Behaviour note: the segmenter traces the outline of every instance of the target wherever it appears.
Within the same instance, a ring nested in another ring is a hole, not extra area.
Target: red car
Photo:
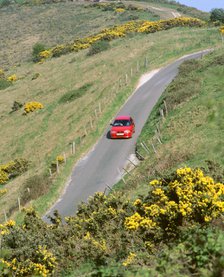
[[[133,120],[132,117],[128,116],[120,116],[116,117],[112,125],[110,132],[110,138],[114,139],[115,138],[131,138],[133,134],[135,131],[135,125]]]

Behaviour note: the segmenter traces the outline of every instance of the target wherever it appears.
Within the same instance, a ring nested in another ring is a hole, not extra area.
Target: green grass
[[[207,160],[224,168],[223,147],[224,119],[224,98],[223,93],[224,81],[222,77],[224,72],[223,65],[223,47],[206,56],[200,60],[185,62],[180,68],[180,72],[174,81],[170,84],[153,110],[145,125],[141,134],[138,140],[137,147],[139,153],[146,158],[140,165],[138,169],[133,173],[133,177],[127,176],[129,196],[134,199],[139,195],[143,195],[147,192],[149,181],[157,176],[161,173],[170,172],[179,167],[186,166],[208,168]],[[163,123],[158,112],[161,107],[162,108],[164,98],[168,108],[168,115]],[[159,144],[155,136],[156,126],[160,126],[160,130],[163,144]],[[127,187],[120,181],[114,188],[127,192]],[[141,145],[141,141],[145,143],[151,151],[149,156]],[[152,142],[157,150],[157,157],[153,151]]]
[[[7,211],[16,204],[20,189],[30,176],[47,174],[50,166],[57,156],[65,153],[70,161],[62,167],[59,176],[53,176],[54,181],[46,198],[38,200],[37,204],[32,203],[43,212],[43,208],[47,209],[57,198],[74,164],[83,154],[87,152],[102,134],[111,119],[134,89],[141,74],[156,68],[161,67],[181,56],[201,49],[213,47],[220,44],[220,39],[217,29],[211,30],[204,28],[197,29],[183,28],[177,28],[172,30],[146,35],[134,35],[112,41],[110,49],[91,57],[87,55],[88,50],[69,54],[62,57],[50,60],[42,64],[24,63],[7,71],[7,75],[14,73],[18,76],[18,81],[8,88],[0,91],[0,105],[1,129],[4,134],[0,146],[0,163],[3,164],[15,158],[23,157],[32,162],[32,166],[27,173],[9,182],[6,186],[10,192],[0,199],[0,207],[4,206]],[[96,8],[85,7],[71,3],[58,3],[50,6],[21,7],[20,13],[26,19],[25,13],[29,14],[29,19],[35,15],[40,14],[39,20],[45,19],[43,15],[60,12],[59,18],[65,24],[69,24],[72,14],[80,13],[72,25],[75,31],[75,25],[85,21],[92,26],[75,34],[80,34],[93,32],[102,29],[102,25],[96,26],[95,16],[102,15],[99,20],[104,19],[105,13]],[[44,105],[44,109],[24,116],[22,109],[11,114],[11,108],[14,102],[25,103],[29,101],[39,101]],[[52,26],[46,29],[46,34],[42,29],[49,22],[45,21],[39,31],[52,43],[58,39]],[[8,19],[15,13],[14,7],[10,10],[3,11],[3,18]],[[74,140],[77,145],[77,151],[75,156],[71,157],[71,144]],[[25,33],[29,25],[18,24],[21,34]],[[70,41],[70,37],[75,35],[69,31],[61,34]],[[81,16],[90,10],[88,22]],[[125,74],[129,75],[129,82],[125,87]],[[147,68],[143,65],[146,56],[149,62]],[[106,22],[110,26],[118,17]],[[137,63],[140,63],[140,71],[136,71]],[[130,71],[131,67],[134,75],[130,79]],[[99,103],[103,112],[99,115]],[[34,74],[38,74],[38,78],[33,80]]]
[[[152,13],[144,11],[138,11],[135,13],[128,11],[122,14],[118,14],[113,11],[103,11],[97,8],[91,7],[89,3],[66,1],[68,2],[34,5],[11,5],[1,10],[0,24],[1,28],[0,53],[0,59],[1,61],[0,68],[7,69],[12,66],[18,66],[25,61],[32,61],[32,48],[36,43],[40,43],[48,47],[52,47],[56,45],[71,42],[79,38],[94,34],[109,26],[117,25],[130,20],[130,14],[137,14],[139,19],[158,20]],[[11,21],[16,22],[12,27]]]
[[[19,189],[30,175],[48,173],[48,168],[57,155],[65,153],[69,157],[71,153],[71,142],[81,140],[83,144],[77,145],[78,150],[75,157],[71,158],[71,164],[75,163],[82,153],[86,153],[102,134],[108,123],[134,89],[141,74],[164,65],[185,54],[220,44],[217,30],[178,28],[169,31],[146,35],[138,35],[116,40],[111,42],[111,49],[88,58],[86,50],[78,53],[73,53],[47,62],[43,64],[25,64],[12,70],[20,78],[14,85],[0,92],[1,125],[5,135],[2,139],[0,147],[1,154],[0,163],[5,163],[17,157],[23,157],[32,162],[32,167],[28,173],[17,178],[8,184],[9,193],[0,199],[0,205],[8,209],[12,203],[16,203]],[[55,176],[55,182],[61,185],[53,185],[50,190],[47,199],[51,199],[48,203],[43,199],[44,207],[47,208],[58,196],[72,168],[68,163],[61,170],[60,176]],[[11,107],[14,101],[22,103],[35,100],[40,102],[44,105],[44,109],[24,116],[20,110],[10,114]],[[78,98],[65,104],[60,104],[60,99],[73,97],[85,84],[91,84]],[[128,86],[124,85],[126,72],[129,76]],[[149,62],[148,67],[144,68],[144,62],[146,55]],[[32,76],[37,72],[41,75],[33,81]],[[140,62],[140,71],[136,72],[137,61]],[[101,103],[102,114],[98,115],[99,103]],[[133,76],[130,80],[130,67],[133,71]],[[121,87],[119,87],[119,79],[121,79]],[[93,127],[89,124],[92,119]],[[86,130],[89,136],[84,135]],[[97,119],[94,112],[97,111]]]

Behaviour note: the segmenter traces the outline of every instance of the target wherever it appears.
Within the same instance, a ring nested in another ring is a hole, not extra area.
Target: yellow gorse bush
[[[130,252],[126,260],[122,263],[124,267],[125,265],[125,267],[132,264],[136,257],[136,254],[131,252]]]
[[[9,174],[12,173],[13,170],[12,170],[16,163],[14,162],[16,161],[11,161],[6,164],[0,165],[0,184],[5,184],[9,179]]]
[[[12,74],[14,75],[11,75],[8,77],[7,78],[8,81],[13,82],[17,80],[17,78],[16,74]]]
[[[7,189],[0,189],[0,197],[7,193]]]
[[[120,13],[126,12],[125,11],[125,9],[123,8],[117,8],[116,7],[115,12]]]
[[[64,156],[60,155],[56,157],[56,161],[58,161],[60,163],[64,163],[65,161]]]
[[[43,109],[44,107],[40,102],[36,102],[35,101],[31,102],[27,102],[24,107],[24,109],[25,113],[29,113],[34,111],[38,109]]]
[[[221,26],[220,29],[219,29],[221,34],[224,35],[224,26]]]
[[[0,184],[4,184],[9,180],[9,176],[8,175],[5,171],[1,169],[1,166],[0,169]]]
[[[12,229],[15,225],[16,224],[15,221],[11,220],[9,220],[3,224],[0,224],[0,235],[4,236],[5,235],[9,234]]]
[[[115,26],[111,28],[107,28],[103,30],[97,34],[76,40],[72,43],[63,45],[58,45],[50,49],[40,52],[39,56],[39,60],[42,61],[50,57],[56,57],[73,51],[77,51],[88,48],[97,41],[102,40],[112,40],[117,38],[126,36],[129,33],[151,33],[159,31],[165,30],[176,27],[202,27],[206,23],[196,18],[180,17],[172,19],[165,20],[153,21],[142,21],[144,20],[136,21],[131,21],[121,25]],[[120,12],[123,11],[123,8],[119,8]]]
[[[7,261],[3,259],[0,259],[0,262],[4,265],[12,272],[12,276],[24,276],[39,276],[46,277],[52,275],[57,264],[56,259],[51,252],[46,249],[46,246],[38,246],[38,251],[37,249],[36,254],[32,259],[28,259],[25,261],[21,262],[15,258],[11,261]]]
[[[162,229],[166,231],[171,231],[179,226],[181,226],[186,222],[193,222],[204,223],[209,222],[218,217],[224,212],[224,184],[215,182],[211,177],[207,176],[199,169],[192,169],[187,167],[178,169],[172,178],[163,180],[153,180],[150,184],[151,190],[149,194],[151,200],[144,200],[137,199],[134,203],[136,211],[133,215],[126,218],[125,221],[125,227],[130,230],[143,230]]]

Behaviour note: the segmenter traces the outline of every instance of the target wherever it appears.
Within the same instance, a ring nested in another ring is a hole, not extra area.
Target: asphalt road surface
[[[54,210],[57,210],[62,217],[72,215],[76,212],[78,204],[82,201],[86,201],[88,197],[99,191],[104,191],[108,186],[112,187],[121,177],[123,168],[131,154],[134,154],[136,141],[152,109],[169,83],[174,79],[178,72],[178,68],[181,63],[186,60],[200,58],[204,54],[208,53],[211,50],[205,50],[205,51],[185,56],[158,71],[153,77],[136,90],[121,109],[118,115],[130,115],[135,119],[136,131],[132,139],[122,140],[124,139],[116,140],[108,139],[107,134],[110,128],[109,125],[102,137],[89,153],[81,160],[76,165],[72,173],[70,181],[67,185],[63,194],[43,218],[43,219],[48,222],[47,215],[52,215]]]

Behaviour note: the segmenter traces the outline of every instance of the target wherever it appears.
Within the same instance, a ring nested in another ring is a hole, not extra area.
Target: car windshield
[[[131,125],[130,120],[115,120],[113,124],[113,126],[130,126]]]

